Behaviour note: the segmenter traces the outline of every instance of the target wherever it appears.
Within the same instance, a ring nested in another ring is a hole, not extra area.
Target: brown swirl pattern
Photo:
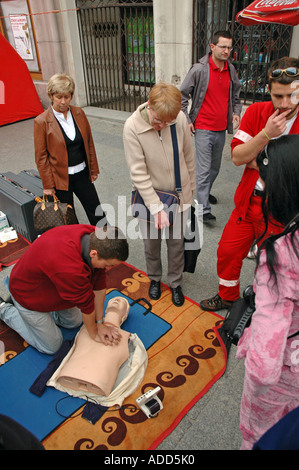
[[[186,299],[185,305],[181,308],[173,308],[167,287],[163,285],[161,299],[152,304],[154,313],[172,324],[172,329],[149,350],[149,365],[143,382],[136,392],[126,400],[121,408],[117,410],[109,409],[94,426],[78,417],[66,425],[64,424],[53,433],[53,439],[49,442],[45,439],[46,448],[50,450],[59,448],[64,449],[62,440],[67,444],[66,448],[78,450],[128,450],[132,449],[141,450],[157,441],[163,433],[171,427],[176,417],[175,413],[185,409],[195,397],[199,399],[225,371],[225,360],[221,345],[218,340],[214,328],[221,324],[223,320],[218,316],[203,312],[197,304]],[[115,268],[108,269],[107,278],[107,289],[117,289],[134,300],[141,298],[147,298],[149,282],[147,276],[128,265],[123,264]],[[147,391],[157,387],[161,388],[159,397],[165,407],[159,415],[160,419],[148,419],[142,411],[136,406],[136,399]]]
[[[200,345],[196,344],[191,346],[187,350],[189,354],[181,355],[174,359],[173,364],[176,364],[183,369],[183,374],[176,374],[170,370],[161,372],[156,375],[156,382],[147,383],[142,386],[141,395],[148,390],[153,389],[160,385],[161,389],[158,396],[163,401],[167,388],[180,388],[186,383],[188,376],[196,375],[200,368],[200,361],[204,360],[208,360],[214,357],[217,351],[211,347],[205,348]],[[106,418],[102,424],[102,429],[105,434],[109,434],[107,441],[108,446],[102,442],[96,446],[92,440],[88,439],[81,439],[77,441],[74,447],[75,450],[81,449],[106,450],[120,446],[126,437],[127,433],[127,424],[136,425],[147,421],[145,414],[133,403],[129,403],[123,408],[117,411],[118,416],[110,417]],[[216,336],[213,330],[206,330],[204,336],[210,339],[215,347],[220,347],[220,344],[215,341]]]
[[[107,441],[109,445],[114,447],[115,446],[119,445],[124,439],[126,435],[127,431],[126,425],[125,424],[123,420],[117,417],[108,417],[110,418],[106,418],[103,422],[102,428],[105,433],[110,433],[108,438]]]
[[[184,356],[179,356],[176,360],[176,362],[179,366],[184,367],[184,374],[187,375],[194,375],[198,371],[199,365],[198,361],[196,361],[192,356],[186,355],[182,355]]]

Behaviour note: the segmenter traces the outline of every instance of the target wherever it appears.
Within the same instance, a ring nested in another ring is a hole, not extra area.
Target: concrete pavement
[[[157,450],[236,450],[240,448],[241,436],[239,429],[239,412],[244,373],[244,362],[235,360],[235,347],[232,346],[226,373],[216,383],[193,407],[174,430],[159,446]],[[130,114],[127,113],[89,107],[85,109],[91,125],[101,173],[95,184],[102,204],[111,204],[115,209],[115,221],[113,213],[109,219],[111,224],[121,225],[126,207],[130,204],[131,183],[124,155],[122,136],[123,123]],[[216,253],[221,233],[233,207],[233,196],[243,170],[234,166],[230,157],[230,146],[231,136],[227,136],[221,170],[212,192],[218,198],[218,204],[211,209],[218,220],[212,226],[203,225],[203,244],[195,274],[185,273],[182,287],[185,295],[198,302],[204,298],[212,296],[217,292]],[[33,119],[28,120],[0,127],[0,173],[11,171],[18,174],[21,170],[35,168],[33,134]],[[142,241],[138,239],[130,242],[130,254],[127,262],[144,271],[145,265]],[[253,260],[245,259],[241,277],[241,290],[253,280],[255,264]],[[6,297],[7,293],[2,280],[11,271],[10,267],[0,272],[0,295]],[[75,204],[80,223],[88,222],[80,203]],[[167,266],[166,250],[163,245],[163,265]],[[165,275],[161,280],[167,284]],[[221,311],[220,314],[224,315],[226,311]],[[122,195],[121,201],[117,198]]]

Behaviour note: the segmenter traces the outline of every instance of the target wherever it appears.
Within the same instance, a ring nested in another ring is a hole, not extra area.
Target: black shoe
[[[216,197],[210,194],[209,196],[209,200],[210,204],[216,205],[217,203],[218,202]]]
[[[156,281],[152,280],[150,284],[149,291],[149,297],[153,300],[157,300],[160,298],[161,294],[161,292],[160,281]]]
[[[171,288],[172,296],[172,301],[175,306],[182,306],[184,303],[184,296],[182,292],[182,290],[180,286],[178,286],[174,288]]]
[[[226,301],[222,299],[219,295],[220,294],[216,294],[213,298],[206,299],[200,302],[200,306],[202,310],[214,312],[223,309],[227,309],[231,307],[233,302],[231,301]]]
[[[203,214],[203,223],[207,223],[212,222],[216,220],[216,217],[210,213],[207,213]]]

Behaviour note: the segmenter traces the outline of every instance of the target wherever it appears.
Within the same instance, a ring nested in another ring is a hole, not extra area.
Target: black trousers
[[[99,221],[102,220],[101,225],[103,224],[104,218],[106,224],[106,215],[102,209],[98,195],[94,185],[89,178],[89,171],[87,167],[84,170],[73,175],[69,175],[69,188],[67,191],[55,189],[56,195],[60,201],[70,204],[74,208],[74,194],[77,196],[83,207],[88,218],[90,224],[96,226]],[[97,209],[97,215],[95,215]]]

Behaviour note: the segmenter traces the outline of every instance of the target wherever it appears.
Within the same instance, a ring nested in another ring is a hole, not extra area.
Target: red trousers
[[[238,210],[234,209],[224,229],[218,246],[217,255],[217,272],[219,279],[219,295],[223,300],[232,301],[237,300],[240,295],[240,291],[239,287],[241,270],[244,258],[246,258],[253,243],[264,231],[265,226],[261,206],[261,198],[258,196],[251,196],[249,207],[245,219],[240,218]],[[279,223],[269,223],[268,229],[265,238],[272,234],[280,233],[283,228]]]

